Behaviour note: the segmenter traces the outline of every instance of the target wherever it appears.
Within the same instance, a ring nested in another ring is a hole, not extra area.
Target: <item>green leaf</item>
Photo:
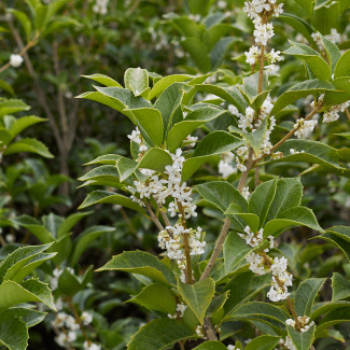
[[[338,47],[334,43],[322,36],[321,38],[324,46],[325,48],[326,55],[330,64],[332,71],[334,73],[337,63],[341,56],[341,53]]]
[[[241,306],[232,313],[230,319],[233,320],[253,320],[260,321],[266,323],[283,330],[285,329],[285,321],[291,317],[287,314],[284,310],[280,308],[264,302],[251,302]]]
[[[340,273],[334,272],[332,278],[332,286],[333,292],[332,297],[332,301],[336,301],[341,299],[345,299],[349,297],[350,295],[350,282],[346,278],[339,274]]]
[[[83,209],[89,206],[100,203],[117,204],[121,205],[127,208],[132,209],[141,213],[144,213],[145,210],[139,205],[131,200],[130,198],[117,194],[110,192],[100,190],[90,193],[78,209]]]
[[[295,2],[299,4],[307,13],[310,16],[312,13],[314,4],[314,0],[295,0]]]
[[[227,347],[220,342],[218,341],[207,341],[203,343],[195,348],[193,349],[196,350],[227,350]]]
[[[10,320],[11,319],[15,318],[19,319],[23,322],[26,323],[27,327],[32,327],[42,322],[45,317],[47,313],[27,308],[21,307],[14,307],[1,312],[0,319]]]
[[[130,112],[135,118],[144,131],[145,131],[152,141],[154,145],[158,146],[162,146],[163,138],[163,121],[161,113],[157,109],[149,108],[142,108],[138,109],[128,109],[127,112]]]
[[[282,94],[277,100],[270,114],[270,115],[274,115],[281,110],[289,105],[302,98],[315,93],[319,93],[321,94],[325,92],[325,91],[329,91],[336,90],[332,84],[320,80],[314,79],[316,80],[309,80],[295,85]]]
[[[4,152],[4,155],[8,155],[16,153],[25,152],[35,153],[40,155],[44,157],[45,158],[54,158],[54,156],[53,156],[45,145],[36,139],[26,138],[27,139],[22,139],[13,143],[9,146],[7,148]]]
[[[21,100],[15,99],[11,99],[9,100],[5,100],[0,102],[0,118],[6,115],[10,115],[21,111],[28,111],[31,107],[26,104]]]
[[[338,3],[335,1],[325,4],[321,4],[321,6],[315,7],[312,13],[311,20],[312,18],[312,24],[315,29],[320,32],[324,35],[331,32],[331,28],[337,28],[339,23],[339,12]]]
[[[254,102],[259,95],[258,90],[259,81],[260,77],[259,76],[259,72],[257,72],[243,79],[243,84],[238,86],[239,89],[243,95],[249,105],[255,105],[254,104]],[[263,91],[264,91],[262,95],[263,97],[261,102],[259,106],[252,106],[255,108],[254,109],[258,110],[262,104],[266,97],[268,93],[266,90],[268,85],[268,79],[267,74],[268,73],[264,72],[263,85]]]
[[[185,120],[178,123],[173,126],[169,132],[167,141],[168,149],[170,152],[174,153],[178,147],[180,147],[184,139],[200,126],[208,122],[213,120],[227,112],[221,109],[209,106],[202,108],[198,109],[188,114]]]
[[[147,151],[147,152],[141,159],[137,167],[142,169],[142,168],[154,170],[162,173],[167,165],[172,165],[173,162],[170,154],[167,152],[161,149],[156,148],[152,148]]]
[[[315,325],[311,327],[310,328],[310,329],[305,332],[301,333],[295,330],[293,327],[289,326],[286,327],[288,334],[297,350],[309,350],[312,345],[315,338],[315,333],[316,327]]]
[[[241,40],[240,39],[236,37],[227,37],[220,39],[216,44],[212,50],[210,54],[211,69],[212,71],[218,69],[223,62],[224,59],[227,52],[233,43],[234,43]]]
[[[267,129],[267,123],[266,119],[264,119],[261,125],[256,131],[252,132],[247,132],[233,126],[229,126],[229,131],[233,133],[237,133],[243,137],[253,148],[255,154],[259,154],[260,149],[263,142],[264,141]]]
[[[318,55],[318,53],[306,45],[290,41],[292,47],[288,49],[283,53],[290,55],[296,56],[304,59],[314,74],[316,78],[325,81],[330,81],[331,79],[332,72],[330,67],[324,59]]]
[[[329,328],[337,324],[346,322],[350,322],[350,307],[348,306],[346,307],[334,309],[325,316],[319,323],[317,328],[316,337],[318,337],[324,330]]]
[[[211,68],[211,61],[209,57],[209,53],[207,48],[205,44],[200,40],[197,38],[191,37],[193,38],[187,38],[179,43],[181,44],[181,45],[186,52],[188,52],[191,58],[195,64],[199,69],[201,71],[204,73],[210,72]]]
[[[186,81],[193,79],[193,76],[184,74],[173,74],[175,75],[170,75],[160,79],[153,87],[149,96],[149,100],[151,100],[156,97],[160,95],[164,90],[174,83]]]
[[[0,80],[0,89],[2,89],[2,90],[7,92],[14,96],[15,94],[15,93],[11,85],[5,81],[1,79]]]
[[[337,150],[331,147],[324,143],[315,141],[299,139],[291,139],[293,140],[288,140],[282,145],[277,149],[284,154],[283,163],[289,161],[293,163],[298,162],[304,162],[322,165],[328,168],[332,168],[343,169],[339,166],[338,159],[338,155]],[[294,149],[295,151],[300,153],[295,154],[291,154],[289,150]],[[279,162],[280,160],[276,161]]]
[[[21,24],[26,34],[26,38],[29,43],[30,40],[32,31],[32,27],[31,22],[27,15],[23,12],[15,9],[7,9],[7,11],[13,14]]]
[[[64,269],[64,270],[58,279],[58,289],[64,294],[68,296],[73,296],[85,287],[86,283],[85,279],[89,274],[92,278],[92,267],[90,267],[85,273],[84,277],[82,278],[77,276],[73,273],[71,273],[68,269]]]
[[[280,231],[292,226],[305,226],[317,231],[323,232],[323,229],[319,225],[317,220],[313,212],[309,208],[303,207],[294,207],[286,210],[278,214],[277,218],[272,220],[268,222],[264,228],[264,237],[273,236],[277,237],[281,233]]]
[[[0,317],[0,345],[4,346],[10,350],[26,350],[28,345],[28,338],[29,340],[28,330],[26,324],[18,318],[7,318],[9,317],[4,318]]]
[[[212,155],[222,154],[223,153],[234,150],[243,145],[244,145],[244,141],[239,139],[227,132],[223,131],[215,131],[206,136],[199,144],[196,149],[191,158],[187,159],[184,163],[182,173],[182,181],[184,182],[188,180],[195,172],[200,166],[210,159]]]
[[[119,178],[120,175],[116,166],[108,165],[105,165],[98,167],[91,170],[87,173],[78,179],[80,181],[87,181],[91,180],[102,181],[107,181],[118,184],[120,183]]]
[[[145,252],[137,251],[132,252],[125,252],[119,255],[113,257],[113,259],[97,271],[101,271],[112,270],[121,271],[143,275],[153,280],[169,285],[176,285],[176,281],[174,275],[168,267],[160,261],[153,255]]]
[[[16,274],[20,272],[20,270],[36,256],[49,248],[53,245],[51,243],[39,246],[28,246],[19,248],[5,258],[0,266],[0,284],[5,280],[10,280],[15,278]]]
[[[90,215],[94,212],[92,211],[86,211],[88,212],[83,212],[75,213],[67,217],[60,225],[57,230],[56,238],[60,238],[65,234],[71,231],[72,228],[81,220],[85,217]]]
[[[247,108],[247,104],[244,99],[240,91],[235,86],[233,87],[224,87],[215,85],[205,84],[201,84],[199,85],[195,85],[196,89],[199,91],[207,92],[215,95],[234,105],[241,113],[245,113],[245,109]]]
[[[39,281],[40,280],[29,279],[20,284],[12,281],[6,281],[0,285],[0,311],[4,310],[22,303],[33,302],[41,302],[43,303],[55,311],[55,307],[52,298],[51,291],[46,284]]]
[[[234,203],[232,203],[224,213],[225,216],[229,216],[229,218],[233,215],[237,216],[243,219],[247,224],[253,232],[257,232],[259,229],[259,218],[256,214],[248,213],[243,213],[241,207]]]
[[[115,154],[106,154],[108,155],[103,155],[98,157],[92,161],[89,162],[83,165],[92,165],[96,164],[103,165],[115,165],[117,160],[122,156]]]
[[[126,70],[124,77],[125,88],[129,89],[133,92],[135,96],[139,96],[145,90],[149,87],[149,77],[148,72],[146,69],[136,68],[130,68]]]
[[[122,182],[129,178],[136,170],[138,166],[137,162],[129,158],[124,157],[120,157],[116,163],[116,167],[118,171],[120,179],[120,182]]]
[[[350,57],[350,50],[346,52],[339,58],[339,59],[336,65],[334,73],[334,79],[345,76],[348,76],[350,72],[350,63],[349,65]]]
[[[329,91],[325,93],[324,104],[324,108],[328,108],[328,107],[348,101],[350,98],[350,77],[346,76],[348,77],[339,77],[341,78],[336,79],[332,82],[333,86],[338,90],[334,91]]]
[[[147,286],[137,295],[127,301],[138,304],[150,310],[154,310],[166,313],[172,315],[174,315],[176,311],[176,300],[174,296],[167,287],[162,284],[154,283]]]
[[[294,303],[295,310],[298,316],[310,316],[311,314],[313,304],[316,296],[326,279],[318,278],[312,278],[302,282],[299,286],[295,294]]]
[[[73,252],[71,260],[73,266],[77,263],[80,257],[87,248],[91,242],[92,242],[102,235],[106,233],[115,231],[115,227],[101,226],[92,226],[85,230],[75,239],[74,244]]]
[[[251,271],[247,271],[234,276],[225,286],[224,291],[229,291],[229,297],[224,306],[225,314],[225,319],[229,319],[232,312],[239,306],[244,304],[263,290],[271,285],[271,275],[267,274],[262,276],[257,276],[253,273]]]
[[[209,278],[197,282],[193,284],[185,284],[178,280],[178,289],[181,295],[185,302],[188,306],[194,313],[201,324],[203,324],[204,318],[207,310],[211,302],[215,292],[215,283],[213,279]]]
[[[15,137],[21,132],[29,127],[38,123],[46,121],[47,120],[36,116],[27,116],[16,120],[12,125],[10,129],[9,130],[14,138]]]
[[[200,195],[206,200],[223,212],[227,210],[232,203],[239,205],[244,211],[247,209],[247,202],[240,192],[232,185],[225,181],[214,181],[212,182],[208,182],[204,184],[197,185],[197,189]]]
[[[109,87],[121,87],[122,89],[122,85],[110,77],[106,75],[100,74],[94,74],[90,75],[83,75],[84,78],[90,79],[94,81],[98,82],[103,85]]]
[[[158,99],[155,104],[155,108],[160,112],[163,119],[164,131],[164,138],[166,139],[169,131],[173,125],[183,120],[182,108],[181,106],[185,91],[184,90],[184,83],[174,83],[164,90]]]
[[[255,214],[259,217],[260,221],[260,227],[263,227],[267,216],[267,214],[274,199],[276,193],[277,187],[277,180],[271,180],[259,185],[255,190],[250,197],[248,207],[248,211]]]
[[[279,19],[282,19],[281,20],[289,25],[299,33],[303,35],[305,39],[307,39],[309,43],[313,44],[315,42],[314,41],[311,35],[313,33],[313,29],[308,22],[307,22],[301,18],[298,17],[293,14],[285,13],[281,14],[280,13]]]
[[[249,342],[245,348],[245,350],[271,350],[275,348],[278,345],[280,338],[279,336],[264,335],[256,338]]]
[[[181,323],[175,320],[166,318],[167,319],[158,319],[148,323],[139,330],[131,339],[131,340],[127,346],[127,350],[163,350],[171,348],[175,343],[183,339],[186,339],[194,335],[192,331],[188,327]]]

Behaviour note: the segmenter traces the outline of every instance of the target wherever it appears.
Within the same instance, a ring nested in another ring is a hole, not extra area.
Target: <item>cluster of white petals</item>
[[[294,126],[294,128],[299,127],[299,128],[295,133],[295,134],[299,139],[303,138],[307,138],[313,131],[315,127],[318,123],[318,121],[313,119],[311,120],[307,120],[307,121],[302,118],[300,118]]]
[[[57,289],[58,285],[58,280],[60,276],[63,272],[64,270],[57,268],[56,267],[53,271],[53,277],[50,276],[49,279],[50,284],[51,288],[53,291]],[[74,275],[74,271],[72,268],[68,267],[66,269],[72,274]]]
[[[86,341],[85,341],[83,345],[84,346],[84,350],[101,350],[101,345],[93,343]]]
[[[350,106],[350,100],[340,104],[332,106],[328,110],[324,112],[323,118],[323,122],[326,123],[328,123],[333,122],[338,120],[340,116],[339,115],[340,112],[344,113]],[[321,95],[319,99],[318,98],[319,101],[323,100],[324,96],[325,95]],[[311,106],[314,107],[314,102],[312,102]]]
[[[93,12],[94,12],[101,15],[106,15],[108,11],[108,8],[107,10],[109,0],[96,0],[96,2],[94,6],[93,7]]]
[[[314,321],[310,322],[310,318],[306,316],[300,316],[299,315],[298,320],[301,326],[300,332],[303,333],[309,330],[310,326],[311,327],[316,324],[315,323]],[[295,320],[292,319],[288,319],[284,322],[288,325],[294,328],[295,329],[296,324]]]
[[[140,130],[139,130],[137,126],[136,129],[132,131],[133,132],[129,135],[126,136],[130,139],[130,140],[136,142],[138,145],[139,143],[139,152],[141,153],[146,152],[148,148],[144,142],[141,136]]]
[[[228,350],[240,350],[242,349],[235,347],[237,346],[229,345],[227,347]]]
[[[188,306],[182,303],[178,303],[176,307],[176,313],[174,315],[168,314],[168,317],[172,319],[181,318],[182,318],[187,307]]]
[[[323,36],[330,41],[335,44],[342,42],[342,38],[335,28],[332,28],[330,34]],[[313,39],[319,48],[319,49],[323,51],[324,49],[324,47],[320,33],[316,32],[318,33],[312,33],[311,35]]]
[[[18,68],[23,62],[23,57],[17,54],[11,54],[10,57],[10,65],[15,68]]]
[[[252,247],[256,247],[263,242],[263,229],[261,229],[256,233],[252,232],[249,226],[246,226],[244,230],[245,233],[243,234],[239,233],[239,236],[246,241],[246,243]]]

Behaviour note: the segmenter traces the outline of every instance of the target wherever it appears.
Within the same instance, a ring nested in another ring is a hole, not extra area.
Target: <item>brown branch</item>
[[[182,234],[183,240],[183,246],[185,255],[186,263],[186,284],[190,284],[194,283],[194,280],[192,270],[192,263],[191,259],[189,242],[188,235],[189,234],[186,233]],[[182,224],[185,229],[187,229],[185,214],[181,201],[177,201],[176,200],[179,211],[179,215],[181,215]]]
[[[345,113],[348,119],[349,122],[350,120],[350,114],[348,110],[349,109],[345,109]]]
[[[216,336],[215,330],[211,323],[210,318],[206,317],[205,319],[204,317],[203,328],[207,335],[209,340],[213,341],[217,341],[218,339],[217,334]]]
[[[74,316],[76,320],[79,325],[85,339],[88,343],[90,346],[91,344],[91,342],[88,336],[87,335],[81,319],[77,312],[72,300],[72,297],[70,297],[69,300],[69,305],[73,312]]]
[[[6,246],[7,244],[5,240],[1,234],[0,235],[0,242],[2,246]]]
[[[152,208],[151,207],[150,203],[147,203],[146,206],[152,220],[157,227],[159,231],[163,231],[164,229],[164,228],[156,216],[153,212]]]

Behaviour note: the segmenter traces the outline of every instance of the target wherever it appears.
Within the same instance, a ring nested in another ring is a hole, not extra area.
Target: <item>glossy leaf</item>
[[[314,341],[315,335],[316,326],[315,325],[311,327],[307,331],[302,333],[295,330],[293,327],[289,326],[286,327],[288,334],[297,350],[309,350]]]
[[[144,90],[148,88],[149,84],[149,76],[147,70],[139,68],[130,68],[126,70],[124,77],[125,87],[129,89],[133,92],[135,96],[139,96]]]
[[[245,348],[245,350],[271,350],[275,348],[278,344],[281,338],[277,336],[265,335],[256,338],[249,342]]]
[[[339,59],[336,65],[334,73],[334,79],[336,79],[344,76],[348,76],[350,72],[350,63],[349,65],[350,57],[350,50],[346,52],[339,58]]]
[[[102,74],[93,74],[91,75],[83,75],[83,77],[100,83],[101,84],[108,87],[122,87],[119,83],[110,77],[106,75]]]
[[[8,146],[4,152],[4,155],[8,155],[17,153],[24,152],[34,153],[40,155],[45,158],[54,158],[54,156],[53,156],[45,145],[36,139],[26,138],[27,139],[22,139],[13,143]]]
[[[340,274],[336,272],[335,272],[332,277],[332,286],[333,292],[332,297],[332,301],[336,301],[341,299],[345,299],[349,297],[350,295],[350,281]]]

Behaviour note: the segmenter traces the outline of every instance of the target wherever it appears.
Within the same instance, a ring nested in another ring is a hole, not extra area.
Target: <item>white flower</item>
[[[58,327],[62,327],[64,324],[66,320],[69,315],[64,312],[58,312],[54,321],[50,322],[54,325]]]
[[[285,300],[290,294],[280,288],[277,289],[277,290],[273,287],[272,286],[267,294],[267,297],[273,302],[278,302],[282,300]]]
[[[247,200],[248,200],[250,196],[249,187],[247,186],[243,188],[242,193],[243,197]]]
[[[176,311],[180,313],[180,317],[183,317],[183,315],[187,307],[187,305],[182,304],[184,303],[179,303],[178,305],[177,303]]]
[[[327,35],[325,35],[325,38],[329,40],[334,43],[334,44],[342,42],[341,41],[341,35],[337,32],[338,31],[334,28],[331,29],[331,34]]]
[[[84,350],[101,350],[101,346],[97,344],[91,343],[90,343],[87,341],[85,341],[84,344]]]
[[[190,14],[189,16],[189,20],[190,19],[196,22],[200,22],[201,18],[200,14],[195,14],[197,15]]]
[[[228,345],[227,348],[229,350],[242,350],[238,348],[236,348],[236,347],[232,345]]]
[[[265,46],[267,45],[267,41],[274,36],[274,32],[272,24],[271,24],[267,23],[269,24],[260,24],[256,25],[255,29],[253,34],[255,38],[255,42],[260,43],[261,43]]]
[[[234,105],[230,104],[228,106],[228,111],[234,115],[238,115],[239,113],[238,109],[234,106]]]
[[[127,135],[128,138],[133,141],[139,144],[141,143],[141,139],[140,135],[141,135],[139,130],[137,126],[136,129],[132,131],[133,132],[129,135]]]
[[[18,68],[23,62],[23,57],[19,55],[15,54],[11,54],[10,59],[10,65],[15,68]]]
[[[226,1],[220,0],[219,0],[217,4],[218,8],[223,9],[224,9],[228,6],[227,5]]]
[[[15,235],[13,234],[7,234],[5,237],[6,241],[11,244],[12,243],[16,242],[15,241]]]
[[[252,46],[249,51],[250,52],[245,52],[246,58],[247,56],[246,62],[252,66],[256,64],[256,61],[260,54],[259,48],[256,46]]]
[[[284,257],[279,258],[275,256],[274,261],[270,268],[271,273],[275,276],[279,276],[283,274],[287,269],[288,264],[288,260]]]
[[[80,328],[79,324],[76,320],[75,318],[70,315],[68,315],[65,320],[65,324],[67,328],[68,328],[72,331],[75,331],[79,329]]]
[[[294,127],[298,127],[299,125],[299,129],[295,132],[295,134],[299,139],[302,138],[307,138],[314,129],[314,127],[318,124],[317,120],[312,120],[306,121],[302,118],[300,119],[298,119],[296,125],[295,123]]]
[[[88,325],[92,323],[93,318],[92,314],[85,311],[84,311],[81,316],[81,318],[83,322],[84,325]]]
[[[247,261],[250,265],[249,269],[254,273],[258,275],[265,275],[267,271],[265,270],[264,265],[264,258],[260,255],[253,252],[252,252],[246,256],[246,259]]]

